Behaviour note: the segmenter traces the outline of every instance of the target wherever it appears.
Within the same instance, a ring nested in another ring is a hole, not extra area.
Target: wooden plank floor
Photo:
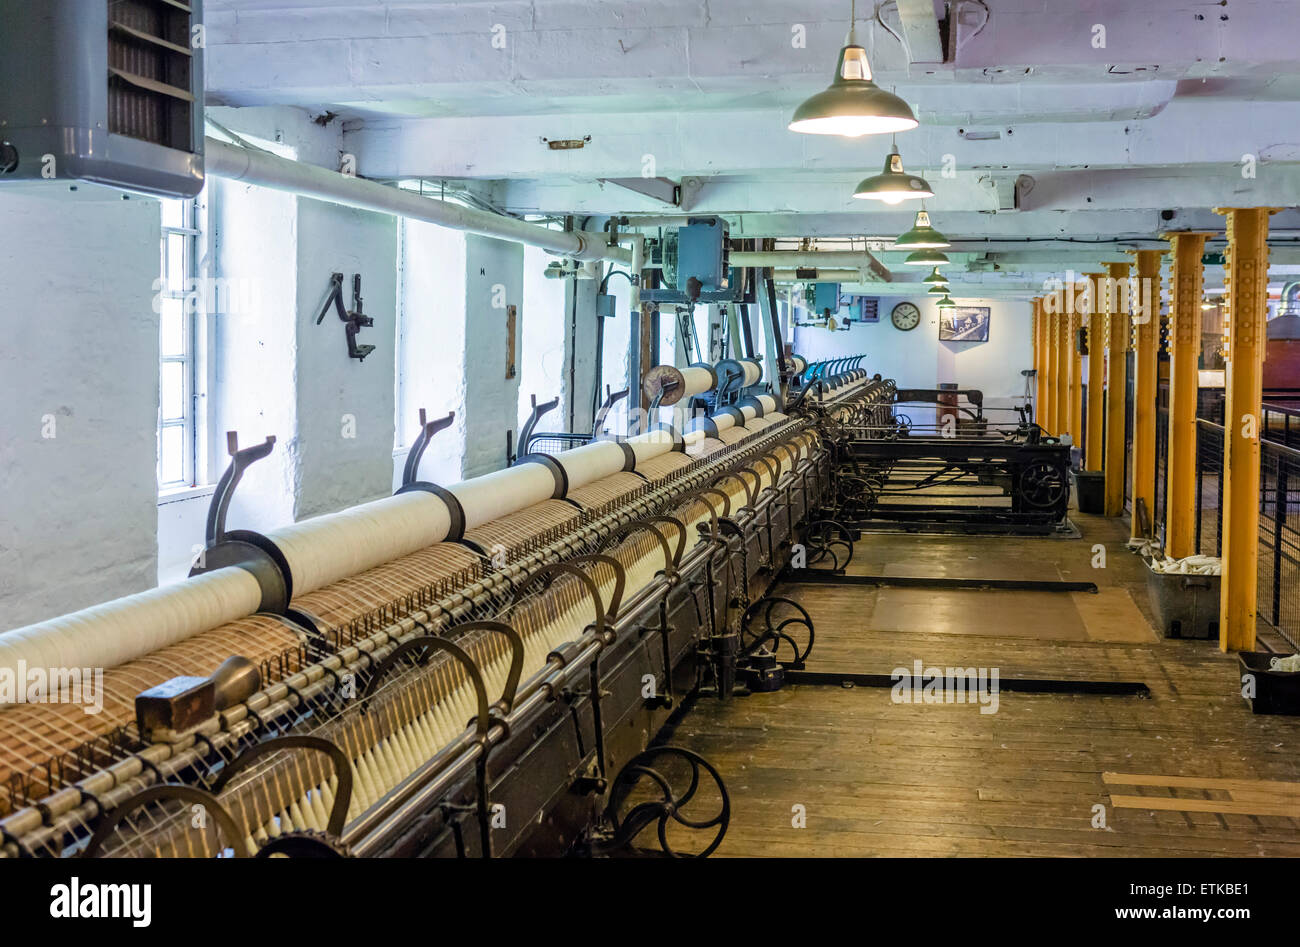
[[[681,723],[671,742],[700,752],[721,771],[732,797],[732,824],[717,856],[1091,856],[1300,855],[1300,718],[1254,716],[1240,696],[1236,660],[1209,642],[1162,640],[1151,628],[1141,561],[1122,547],[1127,534],[1117,521],[1078,516],[1082,540],[871,536],[860,546],[851,573],[1094,580],[1100,593],[982,592],[801,585],[778,590],[806,605],[816,621],[817,641],[808,669],[888,674],[919,659],[927,666],[998,667],[1000,676],[1143,681],[1150,687],[1152,698],[1000,693],[996,713],[982,714],[977,704],[895,704],[890,689],[803,685],[722,702],[705,698]],[[1106,569],[1091,568],[1097,542],[1106,545]],[[800,805],[807,825],[793,826]]]

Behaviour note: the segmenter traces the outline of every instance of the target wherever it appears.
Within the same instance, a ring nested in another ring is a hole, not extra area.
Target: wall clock
[[[919,324],[921,316],[919,308],[914,304],[906,301],[896,304],[891,313],[891,321],[897,329],[905,331],[913,329]]]

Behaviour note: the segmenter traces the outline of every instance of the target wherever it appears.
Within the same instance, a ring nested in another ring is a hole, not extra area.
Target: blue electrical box
[[[688,281],[692,276],[700,281],[702,293],[729,289],[729,271],[727,263],[727,232],[724,222],[718,218],[691,218],[686,226],[678,228],[677,255],[677,275],[676,286],[679,291],[686,291]]]
[[[811,307],[814,312],[819,315],[826,309],[830,309],[832,316],[838,311],[840,296],[840,283],[819,282],[812,284],[812,291]]]

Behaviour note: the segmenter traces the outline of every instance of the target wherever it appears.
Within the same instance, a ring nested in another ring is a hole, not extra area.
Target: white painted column
[[[519,344],[522,320],[528,317],[522,308],[523,248],[520,244],[471,234],[466,240],[464,399],[466,441],[462,475],[467,479],[502,468],[506,462],[506,431],[517,431],[517,413],[520,372],[517,360],[522,350]],[[512,305],[515,312],[514,372],[508,371],[509,315]]]

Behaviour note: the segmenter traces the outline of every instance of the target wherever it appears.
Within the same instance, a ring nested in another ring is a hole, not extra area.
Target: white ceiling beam
[[[910,61],[915,64],[930,63],[942,63],[944,58],[934,0],[897,0],[897,8]]]
[[[789,113],[778,109],[740,109],[706,113],[520,115],[505,122],[496,117],[424,119],[369,124],[344,134],[345,149],[357,156],[359,173],[374,177],[500,178],[568,175],[590,179],[631,177],[645,174],[673,178],[795,171],[863,176],[878,171],[891,146],[885,135],[852,140],[789,133]],[[1022,123],[990,129],[1000,138],[970,140],[968,127],[927,125],[899,136],[898,144],[909,172],[923,175],[942,193],[945,169],[1006,173],[1205,164],[1241,165],[1244,155],[1253,155],[1261,168],[1269,163],[1300,160],[1300,143],[1291,142],[1278,130],[1300,126],[1300,104],[1176,98],[1156,116],[1143,122],[1109,121],[1084,124],[1040,122],[1032,111],[1024,111]],[[585,139],[583,148],[552,151],[542,139]],[[980,95],[978,89],[947,87],[953,102]],[[1069,88],[1059,88],[1059,97],[1075,96]],[[1099,92],[1095,101],[1105,104],[1109,97]]]
[[[422,107],[480,115],[493,103],[523,115],[571,99],[623,107],[610,99],[639,97],[645,107],[674,111],[714,96],[714,105],[780,93],[797,97],[823,86],[844,32],[844,0],[802,0],[796,12],[784,0],[656,0],[654,4],[595,3],[572,0],[496,0],[480,3],[351,3],[244,0],[210,4],[205,8],[207,87],[217,104],[288,104],[322,108],[347,103]],[[967,30],[955,64],[934,67],[935,80],[1045,82],[1141,78],[1182,79],[1291,76],[1299,70],[1292,38],[1300,32],[1300,5],[1284,0],[1199,5],[1180,0],[1092,0],[1088,3],[995,3],[987,27]],[[865,27],[877,79],[893,85],[914,72],[900,44],[882,30]],[[1105,47],[1092,43],[1096,25],[1105,27]],[[807,43],[791,43],[793,28],[802,27]]]
[[[1271,165],[1255,179],[1242,179],[1231,166],[1207,167],[1190,174],[1181,169],[1112,171],[1099,180],[1095,173],[1047,175],[1022,188],[1021,210],[996,212],[996,190],[973,175],[935,187],[937,198],[927,203],[936,228],[951,237],[970,237],[985,234],[992,220],[1021,222],[1000,224],[999,234],[1072,237],[1066,213],[1100,210],[1144,213],[1144,225],[1137,229],[1126,228],[1101,235],[1153,234],[1166,227],[1180,227],[1193,211],[1208,211],[1216,206],[1292,206],[1300,189],[1300,163]],[[777,174],[764,178],[683,179],[693,185],[692,213],[725,215],[842,215],[854,235],[889,235],[909,228],[895,228],[895,220],[910,221],[919,207],[886,207],[851,197],[855,182],[852,178],[801,179]],[[584,181],[547,179],[502,182],[494,191],[496,202],[515,213],[612,215],[658,214],[664,205],[644,196]],[[973,213],[980,216],[964,226],[954,221],[972,218]],[[1161,216],[1167,210],[1174,216],[1166,222]]]

